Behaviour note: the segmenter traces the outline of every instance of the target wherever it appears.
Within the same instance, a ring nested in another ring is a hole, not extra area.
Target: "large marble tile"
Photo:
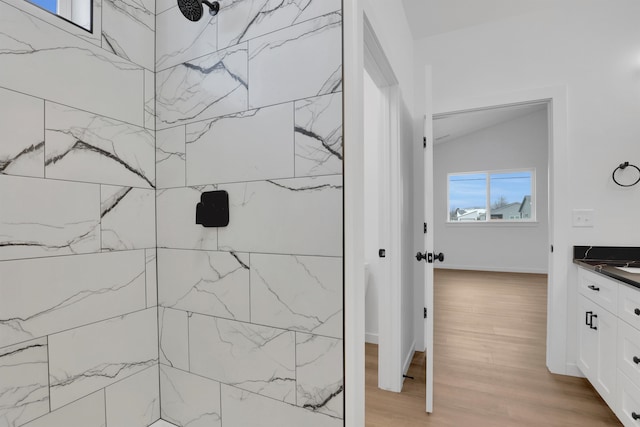
[[[146,427],[158,420],[160,416],[159,375],[157,364],[106,388],[106,415],[108,427]]]
[[[161,418],[176,425],[188,427],[222,427],[222,422],[221,418],[220,383],[166,366],[160,365],[161,400]]]
[[[75,36],[31,16],[3,2],[0,2],[0,46],[3,46],[3,53],[0,57],[0,87],[6,87],[31,95],[63,104],[72,105],[78,108],[139,125],[143,125],[143,95],[141,90],[143,82],[143,71],[141,67],[121,58]]]
[[[94,17],[91,29],[87,29],[79,25],[75,25],[44,9],[37,6],[30,1],[18,0],[2,0],[2,1],[35,17],[59,29],[72,34],[99,47],[101,44],[100,33],[101,35],[101,21],[102,0],[92,0],[92,16]]]
[[[162,129],[184,123],[197,121],[246,110],[248,93],[247,56],[247,45],[245,43],[218,52],[183,63],[169,69],[157,73],[156,78],[157,89],[156,98],[157,129]]]
[[[151,248],[149,249],[145,249],[145,275],[147,308],[157,306],[157,248]]]
[[[190,319],[189,327],[190,347],[190,364],[191,372],[228,384],[285,402],[295,403],[295,338],[293,332],[240,322],[193,314]]]
[[[4,174],[40,177],[44,177],[44,104],[42,100],[4,89],[0,89],[0,174]],[[25,126],[26,121],[31,125]]]
[[[144,251],[132,251],[0,262],[0,346],[5,346],[97,321],[145,308]]]
[[[159,357],[160,363],[168,366],[187,371],[189,370],[188,323],[188,313],[184,311],[160,307],[158,308],[159,336]]]
[[[342,334],[343,283],[342,270],[343,263],[341,258],[282,255],[251,254],[251,320],[255,323],[293,330],[318,334],[340,338]]]
[[[326,414],[334,417],[343,418],[344,414],[343,344],[342,340],[306,334],[296,333],[296,366],[297,388],[297,405],[309,410]]]
[[[139,65],[149,70],[154,70],[155,28],[155,0],[102,0],[102,48]]]
[[[262,109],[254,110],[187,125],[186,143],[187,165],[187,185],[195,185],[283,178],[293,176],[294,161],[293,156],[294,145],[293,140],[293,105],[290,103]]]
[[[46,177],[77,181],[150,188],[155,187],[155,141],[153,133],[147,129],[61,105],[46,102],[46,122],[45,139],[46,153],[45,157]]]
[[[176,1],[174,0],[156,0],[156,14],[158,15],[167,10],[171,8],[176,6]]]
[[[232,0],[221,3],[221,10],[220,14],[225,19],[220,19],[219,40],[219,46],[224,47],[237,44],[250,39],[336,11],[341,10],[341,0],[290,0],[286,1],[276,0]]]
[[[249,252],[340,256],[342,252],[342,176],[337,176],[306,178],[219,185],[217,189],[229,191],[230,223],[228,227],[219,229],[219,249]]]
[[[195,223],[196,215],[196,205],[200,202],[201,192],[217,190],[214,186],[204,186],[200,187],[188,187],[160,190],[156,191],[157,221],[157,243],[160,248],[172,248],[217,250],[218,228],[206,228]]]
[[[249,41],[249,74],[251,78],[251,85],[249,95],[249,107],[252,108],[341,91],[342,71],[341,13],[336,12]]]
[[[180,126],[161,130],[156,132],[156,164],[157,188],[182,187],[186,185],[186,174],[185,170],[186,164],[185,141],[185,126]]]
[[[41,338],[36,340],[28,341],[18,345],[0,348],[0,425],[7,427],[18,427],[49,412],[49,392],[48,371],[47,338]]]
[[[0,260],[47,256],[98,252],[100,247],[99,193],[99,185],[0,175]]]
[[[150,248],[155,247],[155,191],[151,189],[143,189],[128,187],[119,187],[102,185],[101,190],[101,245],[103,250],[118,250]]]
[[[331,417],[261,396],[233,387],[222,385],[222,409],[224,417],[224,427],[301,427],[344,427],[344,421],[340,419]]]
[[[217,51],[218,47],[217,42],[218,25],[219,17],[210,16],[208,7],[204,5],[204,14],[199,21],[193,22],[186,19],[179,10],[174,1],[171,8],[157,15],[156,48],[156,70],[161,71],[174,66]]]
[[[157,312],[154,308],[92,324],[49,336],[50,392],[51,409],[55,409],[74,401],[83,396],[105,387],[154,365],[158,364],[157,329]]]
[[[159,249],[158,254],[158,262],[159,280],[158,285],[160,306],[166,307],[231,319],[249,321],[249,255],[240,253]]]
[[[343,166],[342,107],[342,92],[298,101],[295,104],[295,176],[305,176],[342,174]]]
[[[69,427],[73,426],[92,427],[106,427],[105,402],[105,394],[104,390],[100,390],[52,412],[25,425],[25,427]]]

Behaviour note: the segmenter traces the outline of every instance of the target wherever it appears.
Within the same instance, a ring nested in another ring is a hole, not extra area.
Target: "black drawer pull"
[[[590,329],[596,330],[598,329],[596,325],[595,327],[593,324],[593,318],[597,318],[598,317],[597,314],[592,314],[591,317],[589,327],[590,325]]]
[[[640,316],[640,308],[635,308],[634,313],[639,316]]]
[[[633,357],[633,362],[636,364],[640,364],[640,358],[639,358],[636,356]]]
[[[635,412],[631,412],[633,413],[631,415],[634,420],[638,420],[640,419],[640,415]]]
[[[589,285],[588,288],[594,291],[599,291],[600,289],[600,288],[593,285]]]

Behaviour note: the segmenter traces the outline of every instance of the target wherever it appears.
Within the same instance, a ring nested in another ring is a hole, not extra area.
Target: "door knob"
[[[416,257],[417,261],[421,261],[426,259],[427,257],[426,251],[424,254],[420,252],[417,252]]]
[[[444,254],[442,253],[437,253],[439,254],[434,254],[435,261],[436,260],[442,262],[444,261]]]

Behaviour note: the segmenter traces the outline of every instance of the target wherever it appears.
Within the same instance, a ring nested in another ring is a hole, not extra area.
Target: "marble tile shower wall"
[[[161,404],[162,418],[181,426],[343,426],[342,173],[342,23],[340,0],[232,0],[221,2],[220,15],[192,23],[183,18],[172,0],[157,1],[156,77],[158,274]],[[230,203],[230,224],[223,228],[204,228],[195,224],[194,209],[203,191],[227,190]]]
[[[85,32],[22,0],[0,0],[0,427],[59,427],[145,427],[159,418],[159,368],[158,363],[155,210],[155,155],[154,65],[155,1],[151,0],[94,0],[94,32]]]

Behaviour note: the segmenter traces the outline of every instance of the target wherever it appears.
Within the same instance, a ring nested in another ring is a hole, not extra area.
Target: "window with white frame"
[[[92,0],[26,0],[31,3],[60,17],[72,23],[85,29],[90,32],[92,32]]]
[[[521,170],[468,172],[458,173],[449,173],[447,181],[448,189],[448,222],[456,223],[463,222],[511,222],[535,221],[535,169],[523,169]]]

